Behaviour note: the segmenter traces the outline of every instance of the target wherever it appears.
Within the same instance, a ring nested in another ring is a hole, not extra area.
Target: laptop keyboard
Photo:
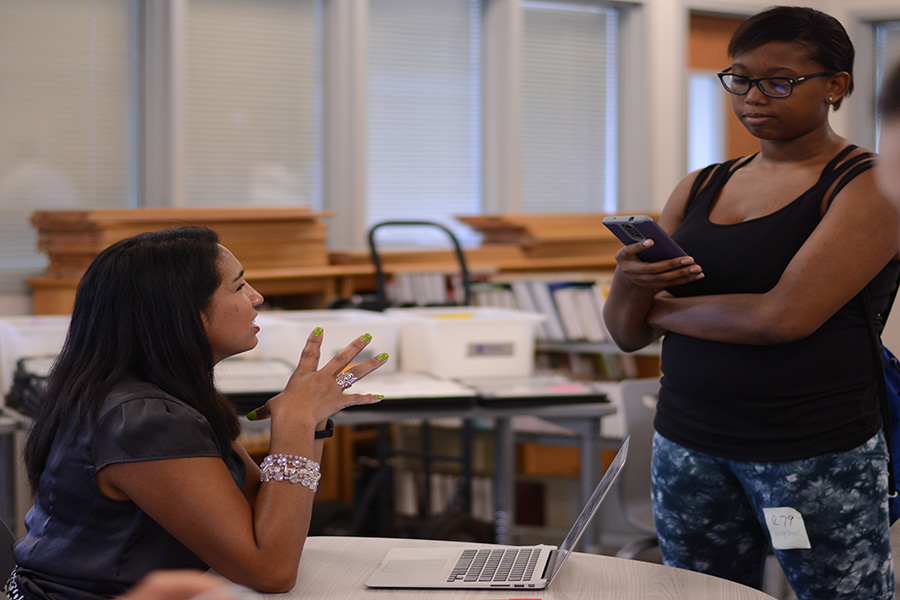
[[[540,549],[534,548],[511,548],[509,549],[476,549],[464,550],[449,577],[448,582],[462,581],[467,582],[485,582],[526,581],[530,580],[540,554]]]

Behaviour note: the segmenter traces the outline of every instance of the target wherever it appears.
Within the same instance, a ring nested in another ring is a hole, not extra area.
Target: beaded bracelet
[[[272,454],[265,457],[260,466],[261,473],[260,482],[277,481],[287,481],[291,483],[299,483],[314,492],[317,490],[318,483],[321,477],[320,466],[317,462],[297,455],[277,454]]]

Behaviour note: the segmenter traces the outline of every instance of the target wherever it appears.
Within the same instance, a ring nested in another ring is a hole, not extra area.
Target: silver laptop
[[[626,438],[617,454],[558,549],[548,545],[524,546],[463,546],[394,548],[389,551],[366,582],[367,587],[410,588],[543,589],[552,582],[584,533],[606,495],[620,474],[626,460],[629,438]]]

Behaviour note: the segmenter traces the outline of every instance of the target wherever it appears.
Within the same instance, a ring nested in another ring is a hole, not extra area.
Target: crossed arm
[[[618,264],[604,316],[612,337],[623,350],[630,351],[641,348],[668,331],[719,342],[760,345],[779,344],[801,339],[811,334],[859,292],[897,253],[900,222],[896,211],[876,189],[872,172],[866,172],[856,178],[842,190],[824,215],[819,225],[790,262],[777,284],[766,293],[699,296],[676,298],[662,291],[664,287],[689,282],[703,275],[690,257],[650,264],[642,263],[633,256],[642,249],[638,243],[621,249],[616,256]],[[673,193],[661,217],[661,225],[671,233],[680,224],[689,188],[695,173],[683,180]]]

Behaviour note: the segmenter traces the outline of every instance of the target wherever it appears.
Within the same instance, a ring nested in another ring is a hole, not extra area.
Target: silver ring
[[[342,389],[346,389],[352,386],[358,379],[354,374],[348,371],[346,371],[339,374],[336,378],[336,382]]]

